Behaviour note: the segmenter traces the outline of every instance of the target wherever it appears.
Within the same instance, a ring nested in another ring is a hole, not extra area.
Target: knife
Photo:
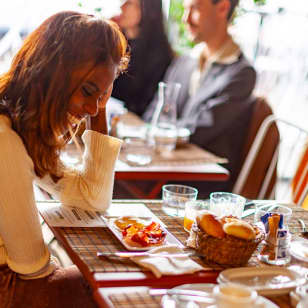
[[[105,257],[116,257],[125,258],[145,256],[154,257],[183,257],[198,256],[202,256],[202,255],[195,252],[183,253],[169,253],[171,254],[165,253],[158,253],[138,252],[123,252],[119,251],[121,252],[97,252],[97,256],[100,258]]]
[[[149,294],[153,296],[172,295],[185,295],[194,296],[211,297],[212,295],[213,294],[204,291],[196,290],[182,289],[178,289],[174,288],[176,289],[151,289],[149,290]]]

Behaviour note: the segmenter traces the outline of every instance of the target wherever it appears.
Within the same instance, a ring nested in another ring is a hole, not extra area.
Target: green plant
[[[266,0],[254,0],[254,2],[255,4],[260,6],[261,5],[265,5],[266,4]]]
[[[182,22],[182,18],[184,10],[183,5],[183,0],[170,0],[170,5],[168,25],[169,32],[171,37],[170,37],[173,47],[177,52],[181,53],[185,50],[190,48],[194,46],[194,43],[190,41],[188,36],[186,32],[184,23]],[[254,1],[255,5],[260,6],[265,5],[267,0],[240,0],[240,2],[249,1]],[[235,14],[235,18],[246,13],[241,9],[240,5],[238,10]],[[175,41],[174,37],[178,37]]]
[[[183,49],[191,48],[195,45],[194,44],[188,37],[185,29],[185,25],[182,21],[182,18],[184,10],[183,5],[183,1],[181,0],[171,0],[170,4],[169,17],[168,25],[169,29],[169,34],[173,35],[177,38],[172,37],[170,38],[173,46],[176,51],[180,53],[184,50]]]

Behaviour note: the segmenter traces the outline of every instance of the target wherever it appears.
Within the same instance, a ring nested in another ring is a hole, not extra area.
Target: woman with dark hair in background
[[[162,80],[165,72],[173,57],[173,53],[171,48],[165,31],[161,0],[125,0],[121,7],[121,14],[112,18],[118,24],[128,40],[130,48],[131,59],[126,73],[119,76],[119,78],[115,81],[112,96],[125,102],[126,107],[131,111],[141,116],[153,98],[158,86],[158,82]]]
[[[115,23],[76,12],[61,12],[50,17],[26,38],[23,45],[14,58],[8,72],[0,76],[0,227],[0,307],[38,308],[45,307],[96,307],[84,279],[76,267],[61,268],[55,258],[50,255],[48,248],[44,241],[34,196],[33,183],[38,184],[66,205],[87,208],[106,209],[111,202],[113,189],[114,167],[122,143],[119,139],[107,136],[106,104],[111,92],[114,79],[126,67],[128,59],[126,54],[127,46],[125,38]],[[85,146],[82,162],[83,166],[79,169],[70,169],[62,164],[59,158],[60,152],[77,129],[79,122],[85,117],[90,118],[91,129],[84,132],[83,139]]]

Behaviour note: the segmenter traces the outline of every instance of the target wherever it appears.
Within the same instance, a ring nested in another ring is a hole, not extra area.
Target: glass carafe
[[[181,85],[178,83],[169,83],[159,82],[159,98],[158,103],[154,112],[151,125],[152,129],[152,134],[155,144],[156,151],[162,154],[170,153],[171,151],[175,149],[177,138],[177,99],[180,91]]]

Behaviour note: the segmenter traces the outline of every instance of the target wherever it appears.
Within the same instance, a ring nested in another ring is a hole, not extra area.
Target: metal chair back
[[[289,202],[293,200],[292,181],[296,173],[299,160],[306,145],[308,138],[308,132],[304,129],[286,120],[278,118],[273,115],[266,118],[261,125],[255,138],[251,146],[240,173],[234,186],[233,192],[241,194],[250,199],[274,199]],[[301,204],[308,190],[308,186],[302,191],[303,195],[298,198],[297,204]],[[253,187],[253,192],[249,191],[249,187]],[[263,150],[270,150],[265,155]]]

